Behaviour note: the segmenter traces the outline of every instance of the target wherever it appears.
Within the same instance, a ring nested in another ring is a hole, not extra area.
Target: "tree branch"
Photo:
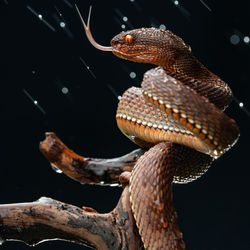
[[[131,172],[135,164],[138,159],[145,151],[142,149],[138,149],[133,151],[126,155],[119,157],[111,159],[104,159],[88,158],[81,156],[77,154],[71,150],[52,132],[47,132],[45,140],[40,143],[40,150],[44,155],[50,162],[52,166],[58,168],[65,174],[71,178],[77,181],[91,184],[95,183],[106,184],[118,183],[120,174],[125,171]]]
[[[44,240],[61,239],[77,243],[78,244],[84,244],[99,249],[129,249],[134,250],[139,249],[142,244],[131,212],[129,197],[128,187],[126,187],[123,192],[121,197],[115,209],[109,213],[105,214],[100,214],[90,209],[81,209],[75,206],[63,203],[49,198],[43,197],[35,202],[12,204],[0,205],[0,237],[1,241],[16,239],[22,241],[29,245],[35,245]]]

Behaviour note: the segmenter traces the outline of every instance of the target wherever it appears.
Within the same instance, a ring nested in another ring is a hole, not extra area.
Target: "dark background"
[[[137,147],[123,136],[116,126],[115,115],[118,100],[107,85],[111,85],[119,95],[132,85],[139,86],[144,72],[153,66],[123,61],[115,57],[112,53],[99,51],[90,45],[85,36],[79,19],[73,5],[76,2],[86,21],[89,5],[93,5],[91,29],[97,42],[108,47],[110,39],[122,30],[121,25],[126,25],[126,29],[155,26],[162,24],[184,39],[191,47],[198,59],[230,85],[236,97],[249,109],[250,47],[245,36],[250,36],[249,16],[250,8],[249,1],[187,1],[179,1],[179,5],[175,5],[173,1],[145,1],[141,0],[101,1],[58,1],[26,1],[2,0],[0,4],[1,15],[1,114],[0,118],[1,134],[1,163],[0,204],[38,200],[42,195],[79,206],[90,206],[101,212],[109,212],[116,204],[122,190],[118,187],[104,187],[79,184],[62,174],[55,173],[40,152],[38,146],[46,131],[53,131],[71,148],[81,155],[107,158],[122,155]],[[175,206],[179,217],[179,223],[188,249],[211,249],[250,249],[250,234],[249,161],[249,115],[234,101],[226,112],[237,121],[241,130],[241,136],[237,144],[228,152],[214,163],[208,172],[201,179],[186,185],[174,185]],[[53,241],[40,244],[34,249],[85,249],[84,247],[61,241]],[[20,242],[6,242],[0,248],[4,250],[11,249],[31,249]],[[52,27],[48,26],[33,13],[31,9],[40,14]],[[96,76],[96,80],[81,61],[80,56]],[[129,77],[130,72],[135,72],[137,77],[133,79]],[[62,94],[62,87],[67,87],[68,93]],[[34,104],[28,95],[38,102],[39,106]],[[59,22],[63,22],[67,25],[62,29]],[[123,15],[128,18],[128,23],[122,20]]]

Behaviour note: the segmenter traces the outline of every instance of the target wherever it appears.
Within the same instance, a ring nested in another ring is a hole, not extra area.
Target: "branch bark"
[[[100,214],[91,209],[85,208],[80,208],[54,200],[50,198],[42,197],[38,201],[34,202],[0,205],[0,237],[1,241],[16,239],[22,241],[29,245],[33,246],[44,240],[61,239],[73,242],[79,244],[84,244],[99,249],[129,249],[133,250],[140,249],[142,244],[133,217],[130,206],[128,186],[123,192],[121,197],[115,209],[109,213],[105,214]]]
[[[131,172],[135,164],[139,158],[145,151],[142,149],[138,149],[131,152],[123,156],[111,159],[105,159],[89,158],[81,156],[77,154],[71,150],[52,132],[47,132],[45,140],[40,143],[40,150],[44,155],[50,162],[52,166],[58,168],[65,174],[71,178],[79,182],[87,183],[92,184],[108,184],[119,183],[119,177],[122,172],[127,171]]]

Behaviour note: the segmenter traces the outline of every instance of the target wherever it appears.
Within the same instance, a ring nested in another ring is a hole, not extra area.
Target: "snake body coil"
[[[116,118],[118,126],[123,133],[134,142],[140,146],[149,149],[137,162],[132,172],[129,185],[131,194],[131,206],[145,249],[184,249],[185,245],[177,224],[177,216],[173,206],[172,193],[172,182],[185,183],[196,179],[206,171],[214,159],[219,157],[235,143],[239,136],[239,129],[234,121],[222,112],[230,104],[232,97],[232,93],[228,85],[204,66],[192,55],[190,47],[180,38],[171,32],[153,28],[142,28],[120,33],[111,40],[111,47],[105,47],[96,43],[91,34],[89,26],[90,18],[90,13],[87,26],[81,18],[87,35],[92,44],[99,49],[112,52],[120,58],[142,63],[151,63],[159,67],[146,71],[140,88],[132,87],[124,93],[118,105]]]

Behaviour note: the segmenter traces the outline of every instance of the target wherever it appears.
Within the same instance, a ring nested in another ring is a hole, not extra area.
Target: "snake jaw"
[[[82,17],[82,16],[76,4],[75,7],[77,11],[82,23],[87,37],[90,43],[96,48],[103,51],[112,51],[113,49],[112,47],[104,46],[101,45],[96,42],[93,37],[90,29],[90,21],[92,6],[90,6],[89,11],[87,23],[87,26],[86,24]]]

